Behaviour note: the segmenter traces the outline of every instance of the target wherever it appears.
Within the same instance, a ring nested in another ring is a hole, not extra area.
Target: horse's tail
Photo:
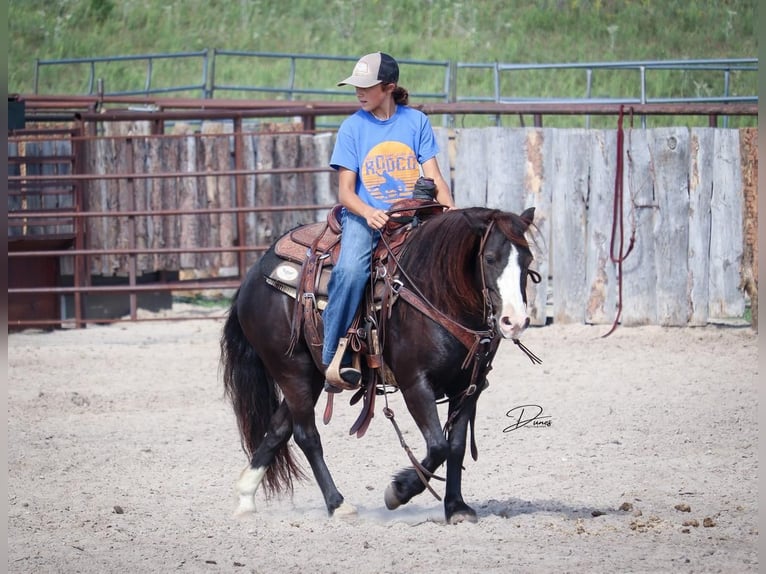
[[[237,309],[238,290],[235,294],[223,330],[220,342],[224,389],[232,404],[237,420],[243,449],[250,460],[263,440],[273,414],[279,406],[281,394],[273,379],[266,370],[262,360],[247,339],[240,324]],[[287,441],[274,454],[274,461],[267,466],[263,482],[264,492],[271,494],[293,490],[293,479],[303,478],[304,474],[292,456]]]

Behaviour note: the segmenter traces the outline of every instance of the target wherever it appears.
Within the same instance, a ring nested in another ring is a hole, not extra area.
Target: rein
[[[617,329],[623,308],[623,262],[635,247],[636,231],[634,225],[626,251],[624,247],[624,230],[623,217],[624,183],[623,179],[624,169],[624,132],[623,127],[624,105],[621,104],[618,117],[617,136],[616,163],[614,191],[613,216],[610,245],[610,260],[617,265],[618,300],[617,311],[611,329],[601,337],[606,338]],[[631,129],[633,124],[632,107],[630,113]],[[630,161],[630,150],[627,155]],[[619,241],[619,247],[615,246]]]

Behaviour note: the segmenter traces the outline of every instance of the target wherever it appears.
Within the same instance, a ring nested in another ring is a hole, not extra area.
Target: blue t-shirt
[[[387,210],[397,200],[412,197],[414,185],[420,174],[420,164],[437,155],[439,150],[429,118],[420,111],[408,106],[397,105],[395,115],[384,121],[378,120],[372,114],[361,109],[343,121],[339,129],[330,164],[335,169],[342,167],[357,173],[356,193],[366,203],[377,208]]]

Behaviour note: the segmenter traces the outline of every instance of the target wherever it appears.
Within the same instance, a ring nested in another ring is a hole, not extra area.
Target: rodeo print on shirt
[[[400,199],[411,197],[414,186],[419,176],[419,166],[416,155],[410,147],[402,142],[392,141],[387,141],[374,146],[361,163],[360,175],[362,182],[373,198],[390,204]]]

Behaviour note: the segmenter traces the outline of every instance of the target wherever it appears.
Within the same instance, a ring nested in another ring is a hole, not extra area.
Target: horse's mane
[[[483,313],[483,300],[478,273],[480,241],[487,226],[492,219],[507,238],[521,246],[528,246],[523,234],[524,225],[516,214],[493,209],[479,207],[448,211],[429,220],[413,231],[401,259],[402,267],[418,289],[440,310],[453,317],[464,317],[468,314]]]

